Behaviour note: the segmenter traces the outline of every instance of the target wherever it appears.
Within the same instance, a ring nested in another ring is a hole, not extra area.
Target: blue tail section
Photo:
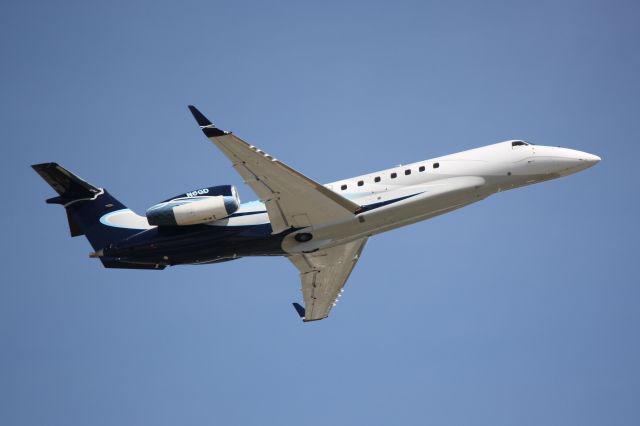
[[[31,166],[59,195],[50,199],[45,202],[51,204],[59,204],[65,207],[70,231],[72,237],[85,235],[96,252],[108,247],[112,244],[139,233],[140,229],[133,229],[108,226],[99,221],[105,214],[127,208],[105,190],[92,185],[75,175],[56,163],[44,163]],[[109,261],[102,259],[105,267],[140,268],[140,265],[132,265],[122,264],[116,261]]]

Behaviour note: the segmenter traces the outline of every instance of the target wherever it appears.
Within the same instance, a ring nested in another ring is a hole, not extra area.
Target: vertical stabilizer
[[[94,186],[80,178],[56,163],[43,163],[31,166],[59,195],[45,201],[50,204],[59,204],[65,207],[70,231],[72,237],[85,235],[94,249],[97,251],[139,232],[140,228],[131,228],[119,226],[111,226],[100,220],[110,213],[128,210],[125,206],[105,190]]]

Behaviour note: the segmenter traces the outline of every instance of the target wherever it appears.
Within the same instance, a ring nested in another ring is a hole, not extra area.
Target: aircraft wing
[[[220,130],[192,105],[188,107],[205,134],[232,162],[233,166],[265,204],[274,235],[292,227],[301,228],[351,217],[357,212],[360,206],[333,192],[254,146],[247,143],[231,133]]]
[[[294,302],[294,306],[304,321],[310,321],[319,320],[327,317],[331,309],[337,301],[348,278],[356,264],[368,239],[365,237],[352,242],[326,249],[316,251],[312,253],[305,253],[289,256],[289,260],[299,269],[302,286],[302,290],[305,307],[303,308]]]

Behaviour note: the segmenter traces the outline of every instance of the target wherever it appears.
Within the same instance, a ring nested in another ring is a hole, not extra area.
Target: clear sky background
[[[0,94],[3,263],[0,285],[0,425],[425,425],[640,425],[640,286],[638,277],[640,117],[640,5],[637,1],[249,2],[19,1],[0,4]],[[109,191],[138,213],[170,196],[207,185],[236,184],[244,201],[256,198],[222,155],[205,139],[185,107],[192,102],[218,124],[319,181],[330,181],[518,137],[538,144],[567,146],[602,156],[601,164],[577,175],[498,195],[454,213],[372,238],[346,287],[344,297],[327,320],[303,325],[289,303],[301,300],[296,269],[284,258],[251,258],[217,265],[170,268],[162,272],[102,269],[84,238],[69,239],[64,209],[43,203],[53,192],[28,165],[53,160]]]

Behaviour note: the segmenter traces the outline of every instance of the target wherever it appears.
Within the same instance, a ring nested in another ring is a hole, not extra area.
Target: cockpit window
[[[529,145],[529,144],[523,141],[513,141],[512,143],[512,147],[519,146],[525,146]]]

